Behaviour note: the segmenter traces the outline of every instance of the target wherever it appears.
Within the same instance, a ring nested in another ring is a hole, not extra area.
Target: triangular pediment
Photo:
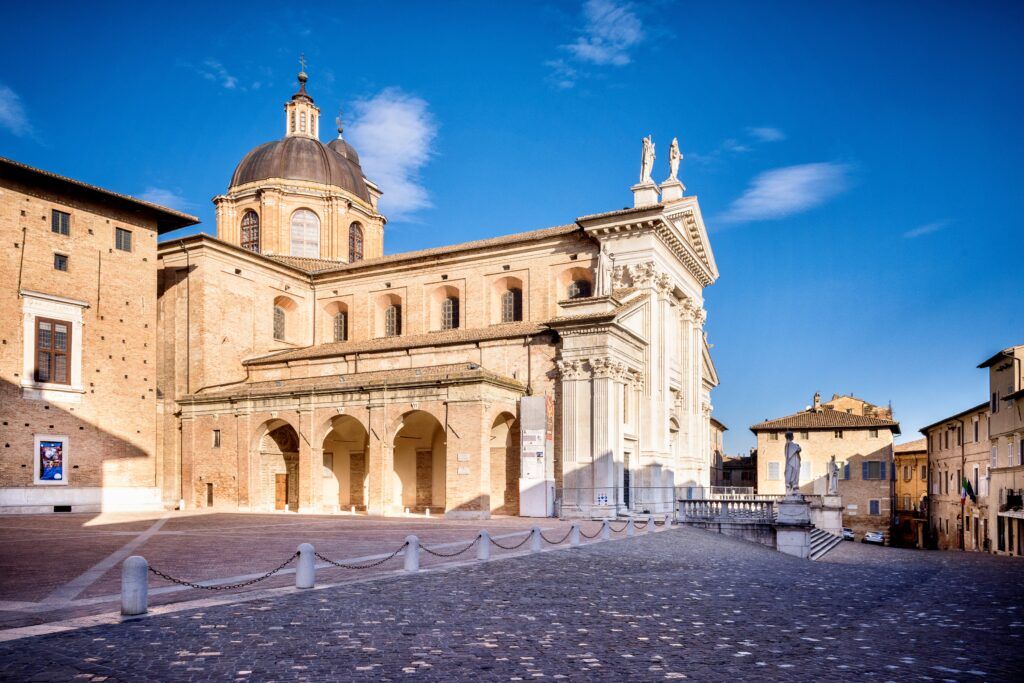
[[[713,387],[720,385],[719,378],[710,353],[710,346],[707,340],[704,336],[702,346],[702,379]]]
[[[712,275],[712,279],[717,279],[719,275],[715,259],[701,211],[696,197],[687,197],[666,207],[665,216],[685,238],[687,244],[701,263]]]

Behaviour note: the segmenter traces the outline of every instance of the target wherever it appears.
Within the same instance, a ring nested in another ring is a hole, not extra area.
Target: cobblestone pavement
[[[500,516],[486,521],[418,517],[370,518],[363,516],[312,516],[288,514],[171,514],[162,520],[160,515],[25,515],[0,517],[0,620],[0,628],[13,628],[109,611],[117,606],[122,560],[136,553],[167,574],[194,582],[217,580],[234,584],[240,577],[269,571],[291,556],[300,542],[312,542],[318,552],[332,559],[343,560],[390,552],[402,545],[407,534],[416,534],[427,548],[441,545],[444,552],[451,552],[473,539],[483,527],[507,545],[515,544],[531,526],[539,523],[555,541],[569,529],[569,522]],[[151,604],[158,605],[210,596],[210,591],[180,590],[165,580],[151,576]],[[248,589],[253,590],[294,584],[294,564],[285,571]],[[333,582],[367,575],[366,570],[331,569],[323,577]],[[384,574],[402,566],[400,556],[374,570]],[[452,560],[424,555],[424,567]],[[583,530],[594,534],[600,524],[587,522]],[[91,570],[110,557],[109,566]],[[138,544],[121,553],[128,543]],[[496,556],[505,553],[495,546]]]
[[[986,555],[913,551],[845,543],[819,562],[796,560],[763,547],[685,527],[626,540],[454,568],[193,611],[187,611],[0,644],[0,676],[8,680],[399,680],[524,680],[528,679],[613,680],[1020,680],[1024,660],[1024,562]]]

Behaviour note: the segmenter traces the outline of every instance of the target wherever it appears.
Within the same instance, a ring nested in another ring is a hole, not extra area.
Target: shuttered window
[[[132,232],[129,230],[121,228],[115,228],[115,247],[119,250],[128,252],[132,252]]]
[[[70,232],[70,214],[65,212],[53,209],[51,212],[51,230],[55,233],[67,236]]]
[[[502,293],[501,299],[502,313],[501,319],[503,323],[513,322],[522,320],[522,290],[518,288],[511,288]]]
[[[869,501],[869,515],[880,515],[880,501],[876,499]]]
[[[385,309],[384,318],[385,336],[392,337],[401,335],[401,305],[394,304],[389,306]]]
[[[334,314],[333,321],[333,337],[335,342],[342,342],[347,341],[347,313],[343,312],[338,312]]]
[[[44,318],[36,318],[36,381],[47,383],[70,384],[70,362],[69,358],[71,345],[71,324],[67,322]]]

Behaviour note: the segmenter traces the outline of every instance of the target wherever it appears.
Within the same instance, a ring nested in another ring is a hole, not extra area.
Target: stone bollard
[[[417,535],[410,535],[405,539],[408,544],[405,550],[404,559],[404,567],[405,571],[414,572],[419,571],[420,567],[420,554],[419,541]]]
[[[429,506],[425,510],[425,514],[426,518],[430,518],[431,515]]]
[[[313,545],[308,543],[303,543],[298,546],[299,559],[298,559],[295,577],[295,585],[297,589],[309,589],[314,587],[315,583],[315,551]]]
[[[477,553],[477,560],[482,561],[489,561],[491,549],[490,547],[491,543],[489,534],[485,529],[480,532]]]
[[[571,525],[570,536],[570,547],[579,547],[581,543],[580,527],[578,523],[574,523]]]
[[[627,520],[626,527],[626,533],[627,537],[635,537],[636,531],[633,518],[631,517]]]
[[[404,514],[405,516],[409,516],[410,514],[410,509],[409,507],[405,507],[404,510]]]
[[[611,534],[610,523],[608,519],[604,519],[602,523],[601,536],[601,540],[605,541],[609,541],[611,538]]]
[[[537,553],[541,552],[542,547],[541,531],[539,527],[535,526],[531,530],[531,553]]]
[[[146,614],[148,607],[148,576],[149,566],[147,561],[142,556],[131,556],[125,560],[122,566],[121,614],[127,616]]]
[[[354,505],[353,504],[350,508],[350,511],[352,515],[355,515],[356,513],[356,509]]]

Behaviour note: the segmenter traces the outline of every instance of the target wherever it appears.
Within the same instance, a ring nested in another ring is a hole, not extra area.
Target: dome
[[[370,197],[355,150],[343,140],[335,140],[328,146],[313,138],[293,135],[283,139],[266,143],[251,150],[236,167],[230,185],[232,187],[272,178],[307,181],[338,187],[370,203]]]

